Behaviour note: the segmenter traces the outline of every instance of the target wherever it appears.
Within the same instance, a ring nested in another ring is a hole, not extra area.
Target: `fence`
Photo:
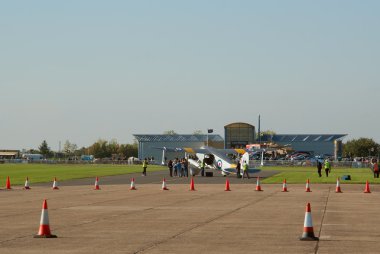
[[[50,160],[30,161],[19,159],[10,159],[8,160],[0,160],[0,164],[5,163],[20,163],[43,164],[73,164],[77,165],[96,164],[122,165],[142,164],[140,161],[133,161],[133,162],[126,160],[96,160],[92,161],[70,160]],[[299,161],[281,160],[264,160],[264,166],[268,166],[275,167],[279,166],[284,167],[316,167],[316,162],[308,160]],[[332,167],[339,168],[371,168],[371,164],[366,162],[346,161],[333,161],[331,163]],[[261,166],[261,160],[252,160],[248,163],[250,167],[256,167],[256,168]],[[149,164],[156,165],[160,164],[154,161],[149,161]]]
[[[301,167],[316,167],[316,161],[304,160],[300,161],[280,160],[263,160],[264,166],[269,166],[274,167],[278,166],[285,167],[292,167],[296,166]],[[370,168],[372,164],[364,162],[348,161],[332,161],[330,166],[337,168]],[[261,161],[259,160],[251,160],[249,163],[250,167],[260,167],[261,165]]]

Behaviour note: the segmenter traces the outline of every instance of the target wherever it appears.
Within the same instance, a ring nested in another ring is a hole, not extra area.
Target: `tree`
[[[256,133],[257,135],[257,140],[261,139],[259,138],[264,136],[269,136],[270,141],[271,140],[274,134],[275,136],[276,134],[276,132],[271,130],[265,130],[260,132],[260,137],[259,137],[258,133]]]
[[[201,135],[204,133],[200,130],[195,130],[193,133],[193,135]]]
[[[100,139],[99,140],[94,143],[94,144],[89,147],[89,152],[92,156],[93,154],[95,158],[101,158],[110,157],[110,153],[109,155],[106,148],[107,146],[107,141]]]
[[[372,139],[368,138],[358,138],[360,139],[355,139],[347,141],[348,142],[343,145],[343,152],[345,156],[352,157],[366,157],[370,155],[375,157],[378,153],[380,148],[378,144]]]
[[[46,158],[50,156],[51,155],[51,151],[50,148],[47,143],[46,140],[43,140],[43,141],[39,147],[39,151],[41,154],[42,155]]]
[[[173,130],[166,130],[168,131],[164,131],[163,134],[166,135],[177,135],[177,133]]]
[[[63,147],[63,151],[66,155],[70,155],[69,156],[74,154],[77,149],[77,145],[73,143],[70,143],[69,140],[66,140]]]
[[[112,155],[115,154],[119,154],[119,145],[116,139],[112,139],[112,140],[108,142],[107,147],[107,152]]]
[[[276,135],[276,132],[271,130],[264,130],[266,131],[261,131],[260,134],[261,136],[266,135],[271,135],[269,136]]]
[[[119,150],[119,154],[122,154],[126,159],[130,157],[137,157],[138,155],[138,145],[134,143],[135,144],[124,144],[120,145]]]

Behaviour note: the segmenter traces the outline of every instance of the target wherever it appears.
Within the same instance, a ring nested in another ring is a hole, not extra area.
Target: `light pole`
[[[213,133],[213,129],[207,129],[207,148],[209,145],[209,134]]]

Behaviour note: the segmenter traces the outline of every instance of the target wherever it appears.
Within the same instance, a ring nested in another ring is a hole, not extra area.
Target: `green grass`
[[[55,176],[59,180],[66,180],[100,176],[106,176],[133,173],[138,173],[142,171],[141,165],[103,165],[99,164],[77,165],[32,164],[31,164],[0,164],[0,187],[5,186],[6,176],[10,177],[12,185],[23,185],[27,176],[29,177],[31,183],[51,182]],[[372,183],[380,184],[380,178],[374,179],[371,169],[333,168],[331,173],[327,179],[324,174],[324,170],[322,170],[323,176],[320,178],[317,173],[317,169],[313,167],[263,167],[262,170],[275,170],[280,172],[270,178],[263,179],[262,183],[282,183],[284,177],[288,183],[295,183],[304,184],[309,177],[311,183],[336,183],[336,178],[345,175],[351,175],[351,181],[345,181],[341,180],[341,183],[364,183],[368,180]],[[148,173],[154,171],[166,170],[167,167],[148,165]]]
[[[97,164],[73,165],[64,164],[66,165],[43,164],[0,164],[0,187],[5,185],[7,176],[9,175],[12,185],[23,185],[27,176],[28,176],[31,183],[51,182],[55,176],[59,180],[77,179],[89,177],[117,175],[140,172],[142,171],[141,165],[103,165]],[[149,165],[147,169],[148,172],[163,170],[167,167]]]
[[[311,183],[336,183],[337,177],[341,177],[343,175],[351,175],[351,180],[344,181],[340,179],[340,183],[365,183],[367,179],[371,183],[375,183],[380,184],[380,178],[374,178],[371,170],[367,168],[332,168],[331,173],[326,178],[324,169],[322,169],[322,177],[319,177],[318,173],[316,168],[312,167],[263,167],[262,170],[276,170],[281,172],[269,178],[263,179],[262,183],[282,183],[283,179],[287,179],[287,183],[306,183],[306,180],[309,178]]]

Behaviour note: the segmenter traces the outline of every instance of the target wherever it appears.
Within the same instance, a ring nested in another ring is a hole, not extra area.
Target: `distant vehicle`
[[[43,160],[43,156],[40,154],[24,154],[23,153],[22,158],[27,160],[28,161],[39,161]]]
[[[127,160],[129,165],[131,165],[135,164],[140,163],[140,162],[139,158],[135,157],[131,156],[133,157],[129,157]]]
[[[301,154],[293,157],[291,157],[291,160],[307,160],[311,157],[304,155]]]
[[[86,161],[91,162],[94,160],[94,156],[92,155],[82,155],[81,158],[82,161]]]

